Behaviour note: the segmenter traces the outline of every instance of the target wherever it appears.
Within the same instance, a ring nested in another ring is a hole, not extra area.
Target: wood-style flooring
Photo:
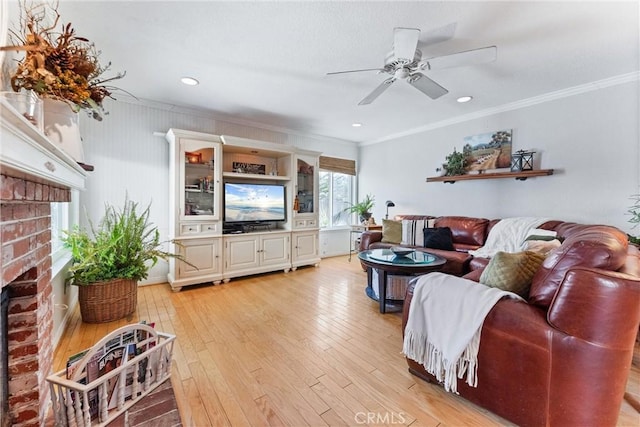
[[[377,303],[367,298],[364,291],[366,276],[356,259],[349,263],[346,256],[324,259],[317,268],[307,267],[286,274],[281,272],[231,280],[229,284],[188,287],[177,293],[172,293],[168,284],[140,287],[137,313],[130,319],[104,324],[84,324],[75,310],[55,353],[54,370],[63,369],[68,356],[92,345],[109,332],[125,324],[142,320],[155,323],[158,330],[176,334],[172,380],[183,424],[189,426],[354,426],[362,425],[423,426],[476,426],[509,425],[507,421],[454,395],[409,374],[402,353],[401,314],[379,314]],[[625,400],[620,411],[619,426],[640,426],[640,414]],[[636,364],[631,370],[627,390],[630,396],[640,400],[640,370]]]

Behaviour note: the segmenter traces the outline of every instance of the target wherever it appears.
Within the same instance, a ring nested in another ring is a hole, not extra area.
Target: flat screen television
[[[230,224],[271,222],[286,221],[286,215],[285,186],[274,184],[260,184],[238,183],[224,182],[224,222]]]

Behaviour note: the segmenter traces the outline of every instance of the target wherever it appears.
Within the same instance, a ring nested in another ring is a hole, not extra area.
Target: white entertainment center
[[[287,272],[300,266],[319,264],[318,177],[319,152],[304,150],[286,145],[229,136],[215,135],[171,128],[166,134],[170,147],[170,239],[174,242],[172,250],[182,255],[192,265],[171,259],[168,279],[173,291],[180,291],[182,287],[196,284],[228,282],[231,278],[280,270]]]

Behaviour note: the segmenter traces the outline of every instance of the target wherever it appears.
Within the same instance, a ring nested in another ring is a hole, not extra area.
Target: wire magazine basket
[[[157,331],[150,326],[142,323],[124,326],[107,335],[91,348],[73,356],[68,360],[66,368],[47,377],[50,386],[56,426],[82,427],[106,425],[123,413],[170,377],[171,373],[171,365],[175,336]]]

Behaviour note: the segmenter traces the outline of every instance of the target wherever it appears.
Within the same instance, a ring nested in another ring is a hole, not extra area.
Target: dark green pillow
[[[382,242],[385,243],[400,244],[402,239],[402,222],[393,220],[383,219],[382,222],[383,229],[382,230]]]
[[[481,275],[479,281],[488,286],[497,288],[515,293],[524,298],[527,298],[533,277],[543,262],[546,257],[542,254],[530,251],[514,253],[499,252],[491,259]]]
[[[525,239],[525,243],[527,241],[548,241],[557,240],[561,242],[561,244],[564,239],[562,238],[557,236],[543,235],[530,235]]]

